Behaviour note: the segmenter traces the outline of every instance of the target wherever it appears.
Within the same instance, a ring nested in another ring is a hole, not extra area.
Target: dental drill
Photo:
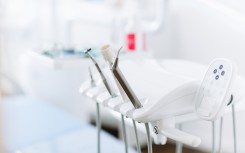
[[[112,53],[108,50],[109,45],[105,45],[107,46],[104,46],[101,48],[101,52],[104,58],[109,64],[109,66],[112,66],[113,62],[113,60],[112,62],[113,57]],[[139,141],[138,134],[137,130],[136,121],[132,119],[135,135],[136,140],[136,144],[137,152],[140,153],[141,153],[141,147]],[[115,80],[115,81],[119,89],[119,91],[121,95],[124,102],[129,101],[129,100],[123,89],[115,77],[114,76]]]
[[[109,63],[111,71],[117,83],[118,88],[120,89],[122,88],[124,92],[122,95],[122,97],[125,93],[129,99],[129,100],[133,105],[135,109],[141,108],[142,106],[138,98],[132,89],[124,76],[118,66],[119,55],[122,48],[122,46],[118,51],[115,59],[113,63],[112,55],[110,54],[109,45],[107,45],[102,47],[102,53],[104,57]],[[149,123],[145,123],[145,126],[147,135],[148,153],[152,153],[152,143],[150,134]],[[136,135],[136,142],[137,140],[138,142],[136,126],[134,126]],[[139,148],[139,143],[137,142],[137,148]],[[135,121],[133,120],[134,125],[135,125]],[[138,150],[139,152],[139,149]]]
[[[85,54],[89,56],[89,57],[93,62],[100,75],[104,85],[111,96],[112,98],[117,97],[116,90],[114,90],[111,84],[104,74],[98,63],[95,59],[90,53],[90,52],[92,49],[90,48],[85,51]],[[100,114],[99,116],[100,112],[99,103],[96,103],[97,111],[97,115],[98,131],[98,153],[100,153],[100,135],[101,125]],[[125,152],[128,153],[128,146],[126,133],[125,120],[123,115],[121,115],[122,125],[122,131],[123,137],[125,144]],[[91,73],[90,76],[92,76]]]

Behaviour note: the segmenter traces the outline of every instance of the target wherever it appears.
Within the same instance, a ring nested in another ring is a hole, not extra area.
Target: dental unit
[[[127,94],[133,105],[136,110],[141,110],[141,107],[143,110],[143,108],[140,102],[136,96],[136,95],[131,88],[122,73],[118,67],[118,60],[119,50],[116,58],[114,62],[111,66],[111,70],[117,80],[123,88],[126,94]],[[160,122],[152,122],[152,120],[147,120],[147,117],[150,117],[150,114],[148,114],[144,116],[144,120],[140,120],[140,119],[136,117],[131,117],[134,119],[140,122],[146,123],[146,129],[148,130],[149,127],[148,122],[155,124],[157,125],[153,126],[156,134],[158,135],[159,134],[160,136],[159,128],[159,126],[158,128]],[[180,134],[182,133],[176,130],[175,131],[176,133]],[[149,132],[147,131],[147,135],[149,136],[151,134],[148,134]],[[163,144],[165,142],[159,142]],[[151,145],[151,143],[147,143],[150,145]],[[167,121],[168,122],[169,122],[168,118]],[[149,141],[147,142],[150,142],[150,140],[148,139]],[[168,137],[168,134],[164,134],[167,135]],[[153,113],[154,114],[152,111],[151,114]],[[126,115],[128,115],[127,112]],[[173,129],[170,130],[173,131]],[[148,147],[151,148],[151,146]],[[167,132],[170,133],[172,132]],[[123,106],[122,107],[123,109]]]
[[[220,119],[227,110],[228,106],[232,106],[234,142],[234,149],[236,153],[236,146],[235,115],[234,104],[244,98],[245,88],[245,81],[241,76],[237,75],[236,68],[233,63],[225,59],[215,59],[210,65],[206,72],[206,68],[194,63],[188,65],[188,64],[180,60],[175,62],[172,61],[168,62],[167,60],[162,62],[150,59],[146,60],[135,60],[133,61],[127,60],[120,62],[120,70],[118,67],[118,51],[115,61],[112,60],[111,55],[103,55],[110,57],[106,59],[109,63],[111,71],[118,86],[122,89],[128,97],[129,101],[124,103],[120,103],[112,108],[108,105],[103,105],[138,122],[143,123],[149,123],[152,137],[153,137],[156,144],[165,144],[166,142],[165,136],[176,141],[195,147],[199,146],[202,140],[198,137],[175,128],[176,124],[188,121],[192,121],[200,119],[214,122],[218,119]],[[113,101],[119,101],[114,98],[105,98],[100,93],[101,97],[97,96],[97,100],[109,103]],[[87,83],[85,82],[82,87],[86,94],[88,90],[84,90]],[[110,50],[108,46],[107,50]],[[170,64],[175,66],[169,66]],[[123,98],[119,100],[123,101]]]
[[[90,53],[89,53],[92,49],[90,48],[85,51],[85,54],[89,56],[89,57],[93,62],[95,66],[99,73],[104,85],[109,93],[111,97],[112,98],[118,97],[117,96],[116,91],[113,87],[109,80],[105,75],[103,71],[100,67],[98,63]],[[98,102],[96,103],[97,113],[97,119],[98,135],[98,152],[100,152],[100,132],[101,128],[100,111],[100,107]],[[125,152],[128,153],[128,146],[127,141],[126,130],[124,118],[123,114],[121,114],[122,126],[123,132],[122,132],[125,144]],[[91,83],[93,82],[91,79]],[[96,92],[99,90],[95,90]],[[92,76],[92,74],[89,75]],[[96,98],[98,97],[96,96],[95,96]],[[92,77],[91,78],[92,80]]]

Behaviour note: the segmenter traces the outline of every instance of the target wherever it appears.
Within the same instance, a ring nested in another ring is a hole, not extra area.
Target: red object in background
[[[134,33],[129,33],[127,36],[127,46],[129,51],[135,51],[136,47],[136,37]]]
[[[146,46],[147,48],[146,43],[146,34],[144,32],[142,35],[143,39],[142,41],[143,45],[142,43],[143,46],[142,51],[146,51]]]

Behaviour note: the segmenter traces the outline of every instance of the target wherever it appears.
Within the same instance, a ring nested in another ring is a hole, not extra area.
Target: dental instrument
[[[103,80],[103,84],[104,84],[107,90],[111,96],[112,98],[117,97],[116,90],[114,89],[113,88],[111,84],[104,74],[98,63],[95,59],[90,53],[90,52],[92,49],[90,48],[85,51],[86,56],[87,54],[93,62],[98,71],[100,75],[102,80]],[[121,115],[122,125],[122,131],[123,137],[125,144],[125,152],[128,153],[128,146],[126,133],[126,129],[125,124],[124,117],[125,116]],[[97,115],[99,112],[99,105],[97,102],[96,106],[97,104]]]
[[[118,51],[116,57],[114,61],[111,65],[111,70],[113,74],[121,86],[132,103],[136,109],[142,107],[142,106],[139,100],[134,92],[128,83],[126,79],[123,75],[119,68],[118,67],[118,62],[119,58],[118,57],[122,48],[122,46]],[[103,51],[107,51],[109,50],[105,50]],[[109,52],[105,52],[103,53],[107,53]],[[103,54],[106,55],[107,57],[107,54]],[[109,55],[108,58],[110,58]]]
[[[90,76],[91,84],[92,87],[95,87],[96,85],[94,78],[92,74],[91,67],[88,68]]]
[[[106,77],[103,72],[98,63],[95,59],[90,53],[90,52],[92,49],[90,48],[86,50],[85,53],[85,54],[89,56],[90,60],[91,59],[99,73],[103,82],[103,83],[108,91],[110,95],[113,95],[111,96],[116,97],[117,95],[114,91],[112,86],[113,85],[109,84],[109,80],[107,79],[106,78]]]
[[[118,50],[117,55],[113,63],[112,55],[109,49],[110,49],[110,45],[106,45],[102,47],[102,54],[107,61],[109,62],[110,68],[112,72],[117,83],[119,90],[122,88],[125,94],[126,94],[130,101],[133,105],[135,109],[141,108],[142,106],[138,98],[128,83],[126,79],[123,75],[118,66],[118,62],[119,58],[118,57],[122,48],[122,47]],[[152,153],[152,145],[151,138],[150,134],[149,125],[148,123],[145,123],[145,126],[147,134],[148,153]],[[137,143],[136,141],[138,151],[140,151],[140,148],[137,135],[137,130],[136,125],[134,120],[133,119],[134,130],[135,128],[136,139]]]
[[[101,52],[104,58],[109,64],[110,68],[113,64],[113,56],[109,49],[111,47],[108,45],[106,45],[101,48]],[[132,119],[135,135],[136,141],[136,146],[138,153],[141,153],[141,149],[138,137],[138,134],[136,125],[135,120]],[[120,92],[124,102],[129,101],[127,96],[122,87],[118,81],[115,77],[114,75],[114,77],[115,81],[119,89],[119,93]],[[116,102],[112,102],[108,105],[115,109],[116,105],[120,104],[121,102],[122,101],[118,101]],[[121,48],[120,49],[121,51]]]

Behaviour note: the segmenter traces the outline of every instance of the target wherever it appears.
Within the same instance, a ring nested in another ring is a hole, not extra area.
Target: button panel
[[[214,116],[219,113],[221,109],[224,105],[223,104],[225,100],[224,99],[226,95],[232,75],[232,65],[230,62],[221,60],[215,60],[210,66],[204,78],[200,88],[196,96],[196,110],[199,115],[200,116],[206,118],[210,118]]]

